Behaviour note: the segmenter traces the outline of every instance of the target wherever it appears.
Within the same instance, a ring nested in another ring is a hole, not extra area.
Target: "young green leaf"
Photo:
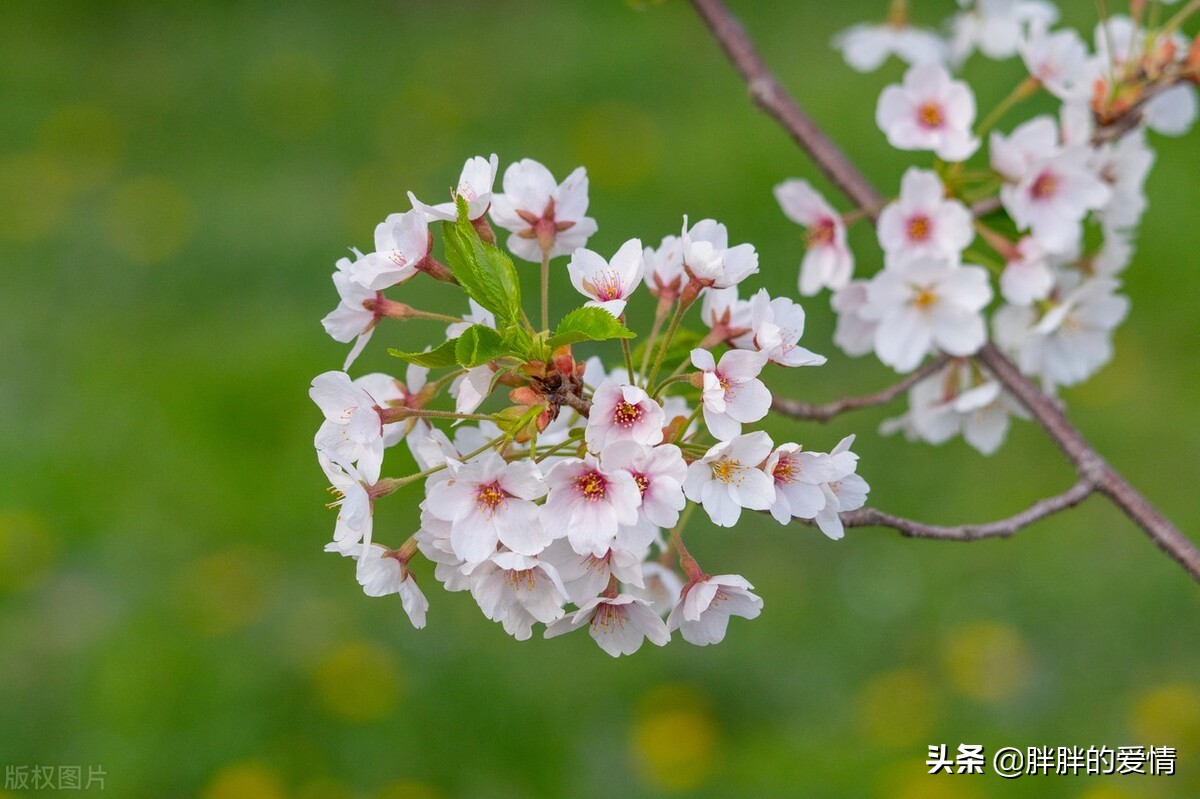
[[[430,368],[440,368],[458,365],[456,354],[457,339],[451,339],[430,350],[423,352],[406,352],[393,348],[389,348],[389,354],[419,366]]]
[[[519,323],[521,317],[520,288],[516,270],[510,258],[496,247],[482,241],[466,215],[466,201],[460,196],[457,201],[459,216],[457,223],[443,222],[442,226],[446,247],[446,259],[452,273],[469,296],[496,315],[498,323],[502,326]]]
[[[509,354],[499,333],[492,328],[482,325],[473,325],[463,332],[456,341],[455,357],[459,365],[469,368],[476,367],[502,356]]]
[[[605,310],[596,307],[584,306],[569,313],[561,320],[554,334],[547,343],[552,348],[584,341],[602,341],[617,338],[634,338],[635,334]]]

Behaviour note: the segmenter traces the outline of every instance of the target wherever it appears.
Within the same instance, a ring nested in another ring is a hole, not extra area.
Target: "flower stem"
[[[541,272],[540,276],[541,280],[541,325],[543,330],[549,330],[549,249],[543,247],[542,251]]]
[[[460,413],[456,412],[421,408],[396,407],[380,408],[380,419],[383,424],[395,423],[412,417],[483,421],[494,421],[496,417],[490,414]]]
[[[645,344],[638,374],[639,381],[644,380],[650,361],[650,356],[670,309],[671,304],[660,300],[657,305],[653,323]]]
[[[1041,82],[1037,78],[1030,76],[1017,85],[1011,93],[995,107],[979,125],[975,132],[976,137],[981,137],[997,123],[1007,111],[1021,101],[1033,95],[1041,87]]]
[[[695,503],[688,503],[680,515],[677,525],[671,530],[670,541],[679,558],[680,565],[690,580],[696,580],[705,576],[703,571],[687,549],[682,538],[682,531],[689,520],[696,507]]]
[[[679,444],[683,441],[687,434],[688,430],[691,426],[699,417],[703,408],[703,404],[699,403],[677,433],[675,438],[674,443]]]
[[[667,351],[673,338],[676,333],[686,308],[681,298],[677,305],[661,345],[656,355],[655,360],[647,381],[647,385],[654,385]]]
[[[624,361],[628,377],[628,380],[631,385],[636,385],[636,378],[632,362],[632,356],[629,339],[623,338],[620,340],[622,349]],[[623,314],[618,318],[623,326],[626,321],[626,316]]]

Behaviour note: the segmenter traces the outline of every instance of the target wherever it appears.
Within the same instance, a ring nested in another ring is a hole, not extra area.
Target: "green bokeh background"
[[[0,5],[0,454],[0,765],[101,764],[111,796],[215,799],[690,796],[953,797],[1184,797],[1200,795],[1200,596],[1193,582],[1114,509],[1098,499],[1008,539],[967,545],[902,540],[890,531],[858,530],[836,544],[810,529],[754,518],[727,532],[696,523],[691,547],[709,570],[744,573],[766,601],[759,620],[733,623],[725,644],[698,650],[679,641],[614,662],[583,635],[517,644],[481,616],[468,595],[441,592],[425,563],[417,569],[432,603],[428,630],[413,631],[395,598],[369,600],[354,583],[352,565],[320,551],[332,526],[310,440],[320,416],[305,394],[311,376],[340,365],[346,349],[325,336],[317,321],[337,302],[328,275],[348,246],[368,247],[375,222],[408,206],[404,191],[438,199],[470,154],[538,158],[560,177],[579,163],[589,167],[597,251],[678,231],[681,215],[717,217],[761,252],[760,286],[793,296],[801,240],[769,194],[781,178],[819,176],[779,129],[749,106],[741,83],[683,1],[640,9],[619,0],[532,2],[5,2]],[[1197,301],[1196,138],[1152,141],[1160,156],[1148,187],[1152,205],[1126,285],[1134,303],[1110,366],[1067,397],[1075,422],[1184,531],[1200,531]],[[936,521],[984,520],[1009,513],[1070,483],[1070,469],[1031,423],[1018,423],[1001,453],[984,459],[959,441],[937,448],[877,436],[877,423],[900,406],[817,425],[770,424],[771,434],[822,450],[854,431],[875,506]],[[874,98],[901,66],[857,76],[830,52],[829,36],[885,4],[745,1],[734,5],[787,85],[883,187],[921,158],[888,150],[873,123]],[[1178,746],[1176,777],[926,777],[923,763],[928,744]],[[774,375],[777,390],[814,401],[875,389],[891,378],[876,361],[847,359],[830,344],[832,321],[825,296],[809,300],[806,345],[831,356],[829,366]],[[397,370],[384,345],[414,345],[440,327],[384,325],[354,371]],[[985,110],[1022,77],[1020,64],[973,61],[967,72]],[[396,544],[415,528],[418,491],[382,503],[376,536]],[[413,281],[403,299],[441,312],[462,312],[455,293]],[[869,230],[857,229],[861,271],[877,268]],[[1090,28],[1093,4],[1070,0],[1065,17]],[[561,313],[577,300],[560,270],[553,305]],[[953,4],[929,1],[919,11],[939,19]],[[389,456],[387,474],[408,471],[407,454]]]

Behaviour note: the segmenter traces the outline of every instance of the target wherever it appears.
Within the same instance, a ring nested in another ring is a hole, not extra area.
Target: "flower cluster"
[[[390,350],[408,364],[402,380],[377,372],[353,378],[343,370],[315,377],[310,394],[325,416],[315,438],[318,460],[331,484],[338,516],[329,550],[356,560],[358,581],[369,596],[399,595],[413,626],[423,627],[428,605],[411,568],[418,553],[434,564],[433,575],[449,591],[468,591],[485,616],[522,641],[541,623],[548,638],[584,627],[610,655],[632,654],[647,640],[661,647],[676,632],[692,644],[721,642],[731,616],[755,618],[763,605],[743,576],[706,573],[683,544],[683,527],[697,506],[719,527],[734,527],[746,511],[768,513],[782,525],[805,519],[833,539],[843,537],[842,512],[862,507],[868,493],[848,437],[827,452],[808,451],[795,443],[777,444],[755,427],[771,410],[772,396],[764,380],[771,369],[822,365],[826,359],[801,346],[806,314],[797,302],[742,286],[760,268],[754,246],[730,243],[727,227],[711,219],[689,224],[653,248],[631,238],[610,255],[585,248],[597,225],[588,215],[588,182],[582,167],[559,184],[544,166],[527,158],[508,167],[496,192],[498,161],[496,156],[468,160],[448,204],[428,205],[409,194],[413,210],[390,216],[376,228],[374,251],[339,260],[333,280],[342,302],[323,322],[333,339],[353,345],[343,368],[348,370],[382,320],[420,320],[440,326],[428,349]],[[374,509],[379,500],[414,482],[423,485],[424,498],[411,516],[415,532],[396,548],[375,541]],[[414,279],[442,281],[463,290],[467,312],[460,318],[417,309],[384,294]],[[526,277],[496,244],[496,227],[508,231],[506,250],[518,259],[541,265],[542,316],[538,327],[527,316],[521,286]],[[656,308],[647,339],[634,349],[625,312],[644,288]],[[551,282],[565,278],[580,294],[580,305],[550,328],[547,297]],[[405,477],[382,477],[385,455],[404,441],[417,469]],[[620,345],[621,361],[608,366],[597,356],[577,358],[575,349],[602,341]],[[705,329],[687,330],[683,320],[696,307]],[[435,231],[441,231],[442,255],[434,257]],[[818,268],[836,279],[841,265]]]
[[[1181,136],[1195,123],[1200,72],[1200,39],[1190,42],[1178,30],[1195,3],[1158,25],[1144,3],[1132,3],[1134,17],[1110,15],[1097,25],[1090,47],[1074,29],[1055,29],[1058,9],[1044,0],[961,0],[946,37],[911,25],[905,1],[897,0],[885,23],[857,25],[833,40],[852,68],[872,71],[893,54],[910,64],[901,83],[883,89],[874,119],[889,144],[899,150],[932,153],[931,164],[913,166],[903,175],[898,194],[879,207],[839,213],[805,181],[789,179],[775,189],[784,214],[805,228],[805,248],[798,288],[807,296],[829,287],[838,321],[834,342],[852,357],[870,353],[900,373],[913,372],[929,357],[950,357],[950,363],[911,387],[909,414],[885,424],[884,431],[902,431],[914,439],[938,444],[958,434],[983,453],[996,451],[1019,407],[984,369],[965,360],[991,340],[1049,392],[1084,381],[1111,359],[1113,332],[1130,310],[1118,276],[1133,258],[1135,230],[1147,206],[1143,187],[1155,157],[1146,132]],[[979,122],[974,91],[952,73],[975,51],[990,59],[1021,58],[1028,76]],[[855,256],[847,245],[846,226],[867,216],[876,217],[881,268],[873,276],[854,278]],[[1022,101],[1043,91],[1059,105],[1058,112],[1025,119],[1005,132],[995,128]]]

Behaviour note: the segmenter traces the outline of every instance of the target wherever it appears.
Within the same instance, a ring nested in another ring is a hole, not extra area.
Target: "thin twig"
[[[1105,494],[1166,553],[1182,565],[1196,581],[1200,581],[1200,550],[1101,458],[1065,416],[1057,403],[1026,378],[1009,358],[989,343],[979,353],[978,358],[1029,411],[1076,467],[1082,482]],[[745,80],[755,102],[781,123],[831,180],[858,205],[869,208],[877,206],[881,196],[861,172],[781,87],[737,21],[720,0],[692,0],[694,6]],[[863,524],[906,521],[872,510],[859,512]],[[939,528],[912,522],[910,528],[936,531],[956,528]],[[1033,515],[1030,521],[1040,518],[1037,505],[1024,513]],[[974,529],[985,529],[987,525],[975,525]],[[848,514],[853,523],[858,517]]]
[[[772,403],[772,409],[780,414],[799,419],[815,421],[825,423],[843,412],[887,404],[922,380],[938,371],[951,359],[947,356],[941,356],[925,365],[920,369],[894,384],[874,393],[855,397],[847,397],[823,404],[812,404],[775,396]]]
[[[876,526],[893,528],[906,537],[956,541],[973,541],[986,538],[1009,537],[1021,529],[1049,516],[1077,505],[1098,490],[1089,480],[1082,478],[1064,492],[1038,501],[1023,511],[1001,520],[985,523],[950,526],[936,525],[897,516],[869,507],[842,513],[841,518],[845,527],[869,527]],[[807,524],[815,524],[809,520],[799,520]]]

